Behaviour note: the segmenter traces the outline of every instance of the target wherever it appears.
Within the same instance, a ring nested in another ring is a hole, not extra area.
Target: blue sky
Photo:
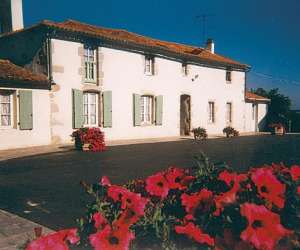
[[[251,88],[262,87],[268,89],[276,87],[283,93],[291,97],[293,104],[293,108],[300,108],[300,0],[208,0],[204,1],[198,0],[153,0],[149,1],[137,0],[109,0],[105,1],[99,0],[90,0],[86,1],[74,0],[23,0],[25,26],[31,25],[45,19],[56,21],[62,21],[66,19],[72,19],[106,27],[119,28],[160,39],[200,46],[204,45],[203,30],[203,24],[197,16],[207,14],[206,37],[214,38],[216,52],[252,66],[252,69],[248,75],[247,87]]]

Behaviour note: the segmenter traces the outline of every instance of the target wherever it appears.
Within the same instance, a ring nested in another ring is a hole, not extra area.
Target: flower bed
[[[93,203],[89,204],[86,216],[78,220],[79,226],[80,244],[86,248],[91,247],[96,250],[117,249],[172,249],[227,249],[234,250],[261,249],[265,250],[278,249],[294,249],[299,248],[299,241],[300,225],[299,221],[300,211],[300,167],[295,165],[289,168],[281,164],[266,165],[259,168],[252,168],[246,173],[240,174],[233,171],[226,166],[215,167],[206,160],[199,163],[197,168],[184,170],[176,167],[171,167],[165,171],[159,172],[143,180],[133,180],[123,186],[113,185],[108,178],[104,177],[97,183],[93,185],[82,183],[88,194],[95,198]],[[60,249],[68,249],[65,242],[69,240],[72,244],[78,241],[73,232],[58,238],[60,243],[64,243],[65,248]],[[41,249],[33,247],[44,241],[40,238],[28,245],[28,250]]]
[[[104,151],[106,148],[104,140],[104,133],[98,128],[80,128],[72,133],[72,137],[75,141],[75,148],[79,150],[90,151],[97,152]]]

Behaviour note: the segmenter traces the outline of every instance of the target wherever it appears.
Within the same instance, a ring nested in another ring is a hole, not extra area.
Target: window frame
[[[150,95],[141,95],[140,98],[140,106],[141,114],[140,112],[141,121],[141,125],[153,125],[154,123],[154,114],[155,116],[154,110],[155,104],[155,100],[154,96]],[[144,102],[145,98],[147,100],[148,98],[147,105],[146,107]],[[144,118],[148,116],[149,116],[149,119],[146,119]],[[148,105],[148,109],[147,107]],[[149,115],[148,114],[149,112]]]
[[[231,124],[233,119],[233,114],[232,105],[233,107],[232,102],[226,102],[226,111],[225,118],[226,124]],[[230,107],[229,111],[228,108],[228,107]]]
[[[188,64],[186,63],[182,63],[182,72],[183,76],[188,76],[188,72],[189,74],[188,69]]]
[[[214,101],[209,101],[208,104],[209,113],[208,122],[212,124],[215,123],[216,119],[214,118],[216,118],[215,103]]]
[[[85,45],[84,48],[84,77],[85,83],[96,83],[97,81],[97,48],[95,48],[91,46]],[[93,74],[92,78],[91,76],[92,74]],[[92,73],[91,72],[92,69]]]
[[[228,69],[226,71],[226,75],[225,76],[226,82],[227,84],[231,84],[232,82],[232,70]]]
[[[153,75],[154,75],[154,69],[155,65],[154,56],[146,55],[145,58],[145,66],[144,70],[145,74],[150,76]],[[149,71],[148,69],[149,66]]]
[[[100,97],[99,93],[95,92],[83,92],[83,111],[84,121],[83,126],[86,127],[99,127],[99,97]],[[93,124],[91,123],[91,119],[92,113],[91,115],[90,107],[91,105],[95,105],[95,124]],[[92,95],[95,95],[95,104],[91,103],[90,100],[90,99]],[[85,112],[85,105],[87,105],[87,115]],[[85,96],[87,96],[87,103],[85,103]],[[87,124],[86,121],[86,115],[87,117]]]
[[[6,129],[13,128],[13,118],[14,114],[13,109],[13,99],[14,93],[9,91],[2,91],[0,90],[0,129]],[[5,104],[9,104],[9,108],[10,112],[9,114],[2,115],[2,105]],[[9,125],[3,125],[2,122],[2,116],[9,116]],[[3,96],[5,95],[9,96],[9,103],[7,102],[2,102],[2,98],[1,97]]]

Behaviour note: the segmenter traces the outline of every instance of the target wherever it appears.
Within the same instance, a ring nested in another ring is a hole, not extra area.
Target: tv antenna
[[[197,15],[196,18],[197,19],[199,19],[202,24],[202,33],[203,41],[204,45],[206,43],[207,27],[208,19],[209,17],[213,17],[215,15],[213,14],[199,14],[201,15]]]

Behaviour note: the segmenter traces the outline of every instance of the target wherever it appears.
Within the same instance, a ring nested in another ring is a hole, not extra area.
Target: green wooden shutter
[[[84,123],[83,106],[83,92],[79,90],[75,89],[72,89],[73,103],[73,128],[76,129],[77,129],[82,127]]]
[[[138,94],[133,94],[133,120],[134,126],[140,126],[141,124],[141,96]]]
[[[110,91],[104,91],[103,94],[103,127],[112,127],[112,92]]]
[[[30,90],[20,90],[19,93],[19,115],[20,129],[23,130],[29,130],[33,129],[33,118],[32,95],[32,91]]]
[[[156,112],[155,115],[156,121],[156,125],[162,125],[163,113],[163,95],[162,97],[161,95],[156,97],[156,110],[155,108]]]

